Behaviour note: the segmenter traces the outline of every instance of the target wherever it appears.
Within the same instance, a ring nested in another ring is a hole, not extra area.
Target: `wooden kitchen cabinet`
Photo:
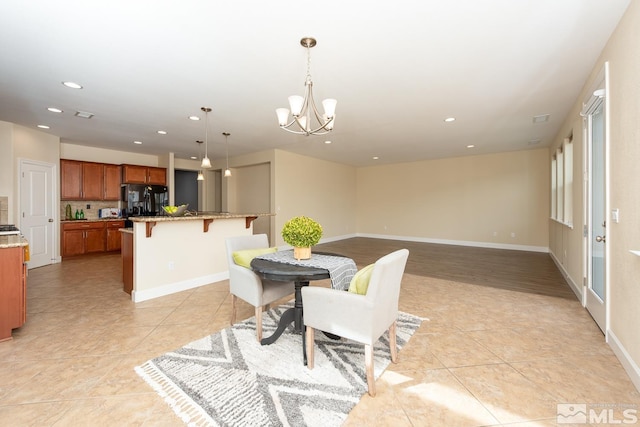
[[[106,223],[106,251],[117,251],[121,250],[121,238],[119,229],[124,228],[124,221],[110,221]]]
[[[122,167],[122,183],[129,184],[143,184],[162,185],[166,185],[166,168],[153,167],[123,164]]]
[[[120,201],[121,174],[121,166],[117,165],[107,164],[103,164],[104,174],[104,189],[103,200],[109,200]]]
[[[60,159],[61,175],[61,200],[119,200],[119,187],[114,197],[105,199],[106,190],[105,185],[105,165],[100,163]],[[109,172],[110,185],[113,185],[113,171]],[[109,187],[110,193],[116,191]],[[117,167],[119,165],[110,165]]]
[[[166,168],[152,167],[148,167],[148,183],[155,185],[166,185]]]
[[[82,162],[60,159],[61,177],[61,200],[82,200]]]
[[[106,248],[106,231],[105,222],[80,221],[76,222],[63,223],[61,232],[62,236],[62,256],[74,256],[92,253],[104,252]]]
[[[12,339],[12,329],[20,327],[26,322],[26,279],[27,273],[24,255],[24,246],[4,248],[0,249],[0,341]]]

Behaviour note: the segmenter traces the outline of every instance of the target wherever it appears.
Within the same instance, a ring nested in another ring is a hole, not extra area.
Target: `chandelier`
[[[322,101],[324,110],[324,114],[321,115],[315,104],[313,96],[313,84],[310,72],[310,49],[316,45],[316,39],[309,37],[301,38],[300,44],[307,49],[307,74],[305,84],[305,97],[295,95],[288,97],[290,109],[284,108],[280,108],[276,109],[279,124],[281,128],[289,132],[306,136],[313,135],[323,135],[329,132],[333,129],[335,120],[335,108],[338,100],[329,98]],[[289,117],[290,111],[293,117],[290,121]]]
[[[205,157],[202,159],[201,168],[210,168],[212,167],[210,159],[208,157],[208,114],[211,110],[211,108],[205,107],[201,107],[201,111],[205,112]]]

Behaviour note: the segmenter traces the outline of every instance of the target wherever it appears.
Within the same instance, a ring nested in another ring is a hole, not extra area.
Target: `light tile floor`
[[[640,395],[605,342],[601,332],[577,300],[548,297],[405,274],[401,295],[400,310],[426,318],[423,324],[399,354],[399,364],[391,365],[377,382],[378,395],[374,398],[365,395],[349,416],[346,426],[549,426],[556,425],[557,404],[575,403],[598,409],[608,404],[615,425],[627,425],[622,409],[640,410]],[[223,282],[134,305],[121,289],[120,255],[108,255],[67,261],[29,271],[28,281],[28,323],[14,331],[14,340],[0,344],[0,426],[179,426],[183,424],[165,403],[133,370],[134,366],[227,326],[231,309],[227,283]],[[251,306],[240,305],[239,319],[254,315]]]

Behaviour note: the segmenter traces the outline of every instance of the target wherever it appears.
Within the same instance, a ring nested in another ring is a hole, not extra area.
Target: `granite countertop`
[[[83,219],[61,219],[60,223],[61,222],[67,223],[74,222],[97,222],[118,221],[122,221],[125,219],[123,218],[116,218],[111,217],[107,218],[97,218],[91,219],[87,218]]]
[[[0,249],[7,248],[28,246],[28,242],[23,236],[19,235],[5,235],[0,237]]]
[[[253,217],[273,216],[275,214],[267,213],[208,213],[194,213],[178,217],[166,216],[152,216],[130,217],[129,219],[134,222],[158,222],[181,221],[187,221],[209,219],[229,219]]]

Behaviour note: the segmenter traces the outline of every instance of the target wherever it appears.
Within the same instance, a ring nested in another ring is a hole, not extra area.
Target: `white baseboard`
[[[223,272],[214,274],[183,281],[173,283],[147,290],[135,291],[132,292],[131,298],[133,302],[140,302],[163,296],[169,295],[175,293],[228,279],[229,275],[227,270]]]
[[[564,267],[557,258],[554,252],[550,251],[549,253],[552,259],[563,276],[565,280],[569,285],[580,302],[584,307],[584,290],[582,285],[576,284]]]
[[[609,345],[627,373],[637,390],[640,391],[640,369],[631,357],[617,337],[611,330],[607,330],[607,340]]]
[[[385,235],[374,234],[358,233],[354,237],[362,237],[382,239],[405,241],[440,244],[475,247],[514,250],[549,253],[549,248],[547,247],[509,244],[485,242],[465,241],[442,239],[437,239],[405,236]]]

